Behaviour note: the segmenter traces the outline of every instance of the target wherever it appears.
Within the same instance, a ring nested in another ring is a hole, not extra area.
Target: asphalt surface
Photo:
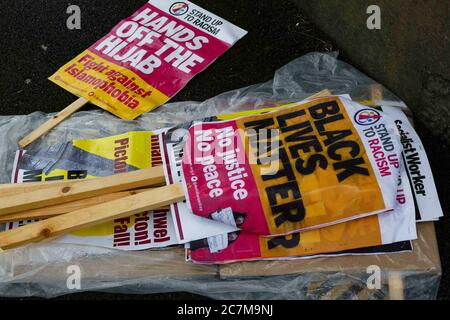
[[[117,22],[133,13],[145,1],[121,0],[78,0],[71,3],[80,6],[82,15],[81,30],[68,30],[66,24],[68,3],[64,1],[24,0],[0,1],[0,30],[2,34],[0,38],[0,58],[2,62],[2,69],[0,81],[0,115],[28,114],[35,111],[54,112],[59,111],[74,100],[74,96],[48,81],[47,77],[54,73],[59,67],[88,47],[111,29]],[[337,50],[332,41],[312,24],[292,3],[283,0],[245,1],[226,0],[220,1],[195,0],[195,3],[231,21],[249,31],[249,35],[218,60],[177,95],[174,101],[195,100],[203,100],[223,92],[272,79],[274,71],[288,62],[308,52]],[[449,149],[435,139],[424,128],[418,128],[428,153],[433,169],[444,212],[449,212]],[[442,262],[443,272],[439,298],[444,299],[450,298],[450,249],[450,220],[447,216],[436,225]],[[60,299],[183,299],[200,297],[184,293],[142,296],[134,296],[88,293],[63,297]]]

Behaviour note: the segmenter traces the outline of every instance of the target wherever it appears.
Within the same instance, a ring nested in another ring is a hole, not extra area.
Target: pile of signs
[[[101,246],[126,250],[141,250],[185,244],[188,259],[196,263],[217,264],[256,260],[301,259],[324,255],[362,254],[383,252],[383,245],[396,244],[404,251],[406,242],[416,239],[416,215],[422,221],[436,220],[442,215],[426,156],[414,130],[401,110],[393,107],[384,107],[383,111],[360,105],[345,97],[328,96],[271,109],[215,117],[153,132],[135,132],[94,140],[77,140],[50,148],[47,154],[32,155],[21,150],[17,153],[13,175],[15,184],[1,186],[3,199],[0,205],[0,214],[11,230],[0,234],[0,247],[4,249],[59,236],[55,241]],[[48,163],[46,170],[33,170],[33,165],[44,160]]]

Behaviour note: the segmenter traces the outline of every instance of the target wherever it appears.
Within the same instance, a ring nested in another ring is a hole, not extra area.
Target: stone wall
[[[312,21],[336,42],[337,46],[342,50],[346,59],[356,67],[384,85],[405,101],[414,112],[417,120],[443,141],[450,143],[450,132],[449,128],[450,116],[450,1],[444,0],[319,0],[310,1],[293,0]],[[365,24],[369,16],[366,12],[368,5],[378,5],[381,9],[381,30],[369,30]]]

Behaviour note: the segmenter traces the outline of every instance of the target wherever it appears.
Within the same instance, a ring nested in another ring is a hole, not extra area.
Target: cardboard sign
[[[197,74],[202,71],[247,33],[242,29],[188,1],[151,0],[130,17],[122,21],[109,33],[85,51],[65,65],[48,79],[76,95],[84,98],[106,110],[124,119],[131,120],[165,103],[177,93]]]
[[[202,122],[190,127],[183,156],[182,168],[188,203],[194,214],[226,223],[230,221],[240,229],[260,235],[283,235],[327,226],[391,210],[396,206],[396,190],[401,160],[401,152],[399,138],[395,125],[391,119],[375,109],[364,107],[345,98],[331,97],[293,105],[269,113],[220,122]]]
[[[442,209],[434,181],[433,175],[425,149],[417,133],[408,118],[402,110],[398,108],[389,106],[383,106],[382,110],[390,116],[395,122],[399,131],[403,148],[403,158],[405,162],[409,180],[413,189],[414,202],[416,206],[416,218],[418,222],[435,221],[444,215]]]
[[[401,175],[397,189],[397,206],[394,211],[366,217],[323,228],[277,237],[263,237],[252,233],[240,231],[191,242],[187,251],[187,258],[195,263],[206,264],[223,264],[243,261],[264,260],[287,260],[313,258],[323,255],[338,255],[371,254],[380,253],[383,248],[381,247],[376,250],[353,250],[355,249],[373,247],[413,240],[417,237],[413,196],[405,168],[402,163]],[[395,246],[391,249],[402,251],[405,249]]]

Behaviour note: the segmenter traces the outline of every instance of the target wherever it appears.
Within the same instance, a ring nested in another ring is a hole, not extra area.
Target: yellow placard
[[[87,50],[61,68],[53,75],[48,79],[76,95],[84,98],[106,110],[126,120],[132,120],[142,114],[152,110],[168,101],[169,97],[147,83],[138,75],[132,71],[117,64],[108,61],[102,58]]]

